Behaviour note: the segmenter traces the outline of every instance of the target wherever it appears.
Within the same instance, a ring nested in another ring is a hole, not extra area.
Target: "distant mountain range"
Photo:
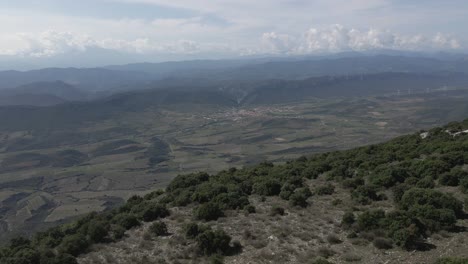
[[[43,106],[47,106],[59,104],[71,101],[83,101],[88,99],[89,94],[71,85],[61,81],[56,81],[54,82],[37,82],[24,85],[14,88],[0,90],[0,105],[20,105]]]
[[[32,83],[41,82],[48,82],[61,81],[71,85],[73,85],[87,91],[100,91],[112,89],[118,86],[123,85],[128,82],[135,82],[143,80],[151,79],[147,73],[127,71],[127,72],[109,70],[101,68],[78,69],[76,68],[49,68],[45,69],[22,72],[18,71],[6,71],[0,72],[0,89],[12,88]]]
[[[90,101],[61,104],[59,100],[53,101],[52,97],[60,98],[58,91],[48,99],[49,104],[59,104],[55,106],[40,108],[30,106],[12,107],[0,107],[0,129],[8,129],[50,128],[77,126],[84,122],[92,122],[109,119],[123,113],[134,112],[142,112],[151,107],[156,108],[171,106],[186,107],[194,104],[230,107],[249,105],[262,105],[286,103],[303,100],[309,98],[333,98],[392,95],[392,96],[417,94],[415,93],[452,92],[457,90],[468,91],[468,75],[461,73],[443,73],[433,74],[411,73],[390,73],[375,74],[334,77],[330,76],[309,78],[304,80],[233,81],[219,82],[204,86],[180,86],[163,89],[157,86],[150,89],[120,93],[107,97]],[[61,83],[54,83],[70,89],[70,99],[72,92],[76,90]],[[39,102],[35,102],[35,106],[41,106]],[[75,95],[81,94],[77,91]]]
[[[0,105],[24,105],[41,106],[54,105],[66,102],[91,100],[108,97],[118,93],[140,90],[214,90],[218,90],[228,94],[235,100],[239,102],[245,99],[250,102],[259,101],[269,101],[273,90],[276,94],[281,93],[281,100],[294,96],[301,96],[314,90],[311,96],[327,93],[327,91],[314,91],[326,85],[346,80],[349,86],[352,81],[359,87],[361,76],[374,75],[374,78],[388,77],[387,73],[396,73],[409,75],[397,75],[393,77],[419,79],[415,84],[420,89],[425,82],[430,90],[442,85],[462,85],[466,79],[463,75],[468,73],[468,62],[464,56],[446,55],[441,54],[436,57],[373,55],[361,55],[353,53],[322,57],[269,58],[237,60],[208,60],[156,63],[141,63],[99,68],[52,68],[22,72],[18,71],[0,71]],[[357,93],[360,87],[349,88],[350,93]],[[301,90],[302,92],[292,95],[289,89]],[[397,91],[394,83],[388,90]],[[316,76],[324,79],[311,80]],[[369,85],[371,80],[367,79],[365,85]],[[436,81],[431,76],[438,76]],[[412,82],[406,82],[408,87]],[[249,94],[255,90],[256,94]]]

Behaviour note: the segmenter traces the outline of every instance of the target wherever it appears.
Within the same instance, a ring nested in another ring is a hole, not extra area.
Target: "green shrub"
[[[416,177],[410,177],[408,178],[404,181],[405,186],[406,185],[411,186],[415,186],[418,182],[420,179]]]
[[[114,240],[118,240],[124,237],[126,229],[123,227],[119,225],[115,225],[117,226],[113,226],[111,230],[112,230],[111,235],[112,233],[112,237]]]
[[[341,222],[344,227],[350,227],[355,223],[356,219],[354,213],[350,212],[346,212],[343,216]]]
[[[365,183],[364,179],[360,177],[357,177],[353,178],[349,178],[342,181],[342,186],[345,188],[351,189],[355,189],[360,186],[364,185]]]
[[[335,189],[335,187],[331,184],[330,183],[324,186],[321,186],[316,188],[315,193],[318,195],[330,195],[334,193]]]
[[[271,216],[281,215],[282,217],[285,213],[285,212],[284,208],[277,206],[273,206],[270,213]]]
[[[441,185],[448,186],[458,186],[460,181],[460,179],[457,175],[450,172],[446,172],[439,177],[439,182]]]
[[[188,238],[193,239],[197,237],[202,231],[200,229],[199,225],[193,222],[188,224],[184,227],[185,236]]]
[[[405,210],[409,210],[413,207],[419,205],[426,205],[431,206],[436,209],[448,209],[453,210],[454,214],[458,217],[463,216],[463,207],[462,203],[455,198],[449,195],[435,190],[417,188],[413,188],[407,191],[406,191],[399,203],[400,207]]]
[[[216,196],[212,201],[217,204],[220,205],[221,209],[241,209],[245,206],[249,204],[249,201],[247,196],[239,194],[238,192],[231,192],[227,193],[223,193]]]
[[[49,263],[53,264],[78,264],[78,263],[75,257],[69,254],[58,254],[55,258],[54,256],[54,260]],[[42,264],[42,262],[40,263]]]
[[[294,192],[296,188],[294,185],[287,183],[281,187],[281,191],[279,195],[282,199],[287,200],[289,200],[290,197]]]
[[[387,168],[389,167],[385,166],[385,169],[381,169],[376,171],[377,175],[374,176],[370,178],[370,182],[375,185],[389,188],[400,182],[402,182],[409,176],[406,170],[402,168],[397,167],[391,168]]]
[[[256,209],[255,206],[251,205],[249,205],[245,207],[244,210],[249,214],[251,214],[256,213]]]
[[[444,209],[438,209],[433,206],[425,204],[427,205],[414,205],[408,210],[409,214],[419,218],[429,230],[434,231],[438,231],[442,229],[449,229],[454,227],[457,220],[456,216],[453,210],[442,208]]]
[[[91,241],[95,242],[96,243],[103,242],[109,233],[110,227],[109,223],[101,221],[95,221],[90,224],[87,231],[87,234]]]
[[[408,249],[414,247],[417,241],[425,235],[426,231],[426,227],[416,218],[412,215],[406,211],[395,211],[387,214],[384,223],[384,227],[387,231],[387,235],[394,241],[396,245]]]
[[[9,263],[14,264],[32,264],[39,263],[40,258],[40,254],[37,251],[30,248],[22,248],[15,253],[12,258],[11,258]]]
[[[143,221],[148,222],[152,221],[169,216],[170,214],[169,210],[164,205],[152,203],[149,203],[146,207],[142,212],[141,215],[141,219],[142,217]]]
[[[193,174],[184,175],[180,175],[173,179],[166,189],[170,192],[175,190],[178,189],[183,189],[196,186],[200,184],[209,180],[210,178],[209,174],[205,173],[191,173]]]
[[[122,213],[117,215],[113,218],[113,222],[121,226],[127,230],[140,225],[140,222],[135,215],[126,213]]]
[[[308,205],[307,200],[308,198],[312,196],[312,194],[309,189],[310,188],[305,187],[304,188],[300,188],[295,191],[289,198],[291,205],[296,206],[306,207]]]
[[[318,176],[328,170],[328,169],[325,165],[317,164],[310,164],[308,167],[303,170],[302,175],[305,178],[310,179],[314,179],[318,178]]]
[[[381,249],[389,249],[393,248],[392,242],[389,240],[385,238],[379,238],[381,237],[374,239],[373,244],[376,248]]]
[[[164,195],[164,190],[158,189],[160,190],[153,191],[147,194],[143,197],[145,201],[146,200],[152,200],[162,195],[163,193]]]
[[[352,199],[356,201],[361,204],[368,204],[372,201],[375,201],[380,199],[381,198],[377,195],[377,191],[375,186],[365,185],[363,185],[358,187],[353,191],[351,195]]]
[[[134,195],[130,197],[124,205],[119,208],[119,211],[122,212],[130,212],[133,208],[134,207],[144,202],[144,199],[141,197],[137,195]]]
[[[205,255],[220,254],[224,255],[228,253],[230,248],[231,237],[221,230],[217,230],[213,231],[211,230],[207,230],[197,236],[196,239],[199,250]]]
[[[154,223],[150,225],[149,229],[150,233],[156,236],[164,236],[168,234],[168,230],[166,224],[163,222],[154,222]]]
[[[266,178],[262,178],[256,181],[253,185],[253,193],[260,195],[269,196],[273,196],[278,195],[281,191],[281,185],[277,180]]]
[[[360,215],[359,216],[357,220],[357,223],[360,230],[373,230],[382,227],[382,224],[385,218],[385,213],[383,210],[377,209],[378,210],[374,210],[366,211]]]
[[[59,246],[59,252],[69,254],[74,256],[78,256],[80,254],[85,252],[89,245],[89,243],[84,235],[78,234],[74,234],[76,235],[70,235],[65,237],[62,242]]]
[[[434,180],[430,177],[425,177],[421,179],[416,183],[416,187],[421,188],[431,189],[435,187],[435,185]]]
[[[468,193],[468,177],[465,177],[461,179],[459,184],[461,189],[464,193]]]
[[[214,182],[209,181],[203,183],[198,186],[192,196],[192,201],[202,203],[206,203],[211,201],[217,196],[228,192],[228,190],[225,184]]]
[[[198,220],[203,220],[207,221],[216,220],[224,215],[223,211],[221,209],[218,204],[214,203],[207,203],[200,205],[197,210],[196,208],[195,215]]]

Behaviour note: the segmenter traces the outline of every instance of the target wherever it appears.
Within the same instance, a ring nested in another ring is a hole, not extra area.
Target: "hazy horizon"
[[[38,2],[31,0],[20,0],[12,2],[0,2],[0,21],[5,27],[0,28],[0,63],[15,69],[24,69],[57,66],[80,67],[141,62],[154,62],[202,59],[230,59],[261,56],[294,56],[328,54],[353,51],[361,52],[381,50],[393,50],[415,52],[440,52],[465,53],[468,47],[463,22],[468,22],[468,2],[459,0],[444,2],[432,0],[421,3],[408,3],[404,1],[377,0],[287,1],[226,1],[150,0],[86,0],[78,2],[69,0],[46,0]]]

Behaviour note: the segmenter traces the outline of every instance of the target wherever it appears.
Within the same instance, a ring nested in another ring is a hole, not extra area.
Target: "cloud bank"
[[[311,28],[302,34],[298,35],[293,35],[270,32],[263,33],[259,38],[255,46],[241,46],[234,49],[227,44],[213,44],[201,43],[191,40],[179,40],[167,42],[161,42],[151,38],[121,39],[106,38],[98,39],[86,35],[69,32],[47,31],[37,34],[15,34],[6,39],[3,43],[4,48],[0,48],[0,55],[42,58],[73,52],[85,52],[89,49],[96,48],[132,54],[193,54],[210,52],[227,53],[234,55],[250,54],[248,55],[263,54],[301,55],[341,52],[346,51],[363,51],[389,49],[395,50],[416,51],[458,50],[462,48],[460,41],[453,37],[439,33],[432,36],[425,36],[420,34],[412,36],[399,34],[385,30],[372,29],[364,30],[349,28],[338,24],[320,28]]]
[[[420,34],[411,36],[394,33],[387,30],[370,29],[362,31],[357,29],[349,28],[337,24],[322,28],[311,28],[306,32],[300,36],[293,36],[286,34],[279,34],[275,32],[264,33],[262,37],[262,42],[267,53],[282,54],[307,54],[352,51],[360,51],[390,49],[398,50],[415,51],[454,50],[458,50],[462,48],[460,41],[453,37],[438,33],[433,36],[425,36]]]
[[[468,2],[464,0],[453,0],[449,1],[429,0],[423,2],[383,0],[218,0],[85,0],[78,1],[65,0],[23,0],[19,1],[0,1],[0,25],[9,25],[0,28],[0,61],[14,61],[19,58],[24,62],[32,61],[49,62],[48,58],[57,58],[67,64],[67,57],[72,65],[84,65],[91,59],[99,57],[104,65],[108,60],[135,61],[146,60],[155,62],[167,60],[235,57],[241,55],[256,55],[279,54],[286,55],[317,54],[347,51],[360,51],[386,49],[412,51],[468,51],[468,39],[463,25],[468,23]]]
[[[167,43],[159,43],[148,38],[139,38],[132,40],[115,39],[109,38],[99,39],[95,39],[87,35],[76,34],[69,32],[59,32],[51,30],[36,34],[26,33],[17,34],[8,37],[7,42],[2,44],[9,47],[0,48],[0,55],[41,58],[64,54],[74,52],[85,52],[89,49],[97,48],[101,49],[128,53],[143,54],[163,53],[186,54],[193,54],[201,51],[199,45],[193,41],[183,40]],[[14,48],[10,47],[14,43]]]

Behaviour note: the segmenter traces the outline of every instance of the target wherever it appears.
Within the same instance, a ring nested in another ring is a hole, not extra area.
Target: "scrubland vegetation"
[[[177,176],[164,191],[159,190],[143,196],[133,196],[121,207],[105,213],[93,213],[79,220],[38,233],[29,239],[17,237],[0,250],[0,263],[77,263],[76,257],[87,252],[97,243],[111,243],[126,237],[126,231],[135,228],[147,222],[153,222],[149,229],[151,236],[156,237],[169,235],[170,231],[164,221],[176,209],[192,210],[193,216],[190,223],[179,229],[179,234],[196,246],[196,253],[202,259],[209,257],[213,264],[223,262],[223,256],[242,255],[243,243],[233,240],[227,231],[214,227],[213,223],[229,220],[232,215],[244,213],[250,218],[258,214],[255,206],[273,197],[286,202],[288,209],[278,205],[271,208],[269,217],[283,217],[287,220],[290,207],[304,212],[321,196],[335,196],[338,188],[347,191],[355,205],[342,213],[340,226],[347,235],[346,239],[358,244],[370,240],[376,249],[385,250],[396,248],[403,250],[431,250],[428,239],[438,233],[463,231],[456,223],[466,217],[466,199],[468,191],[468,133],[461,133],[454,136],[450,133],[468,130],[468,120],[458,123],[451,123],[445,127],[430,129],[426,138],[419,132],[411,135],[399,137],[386,143],[342,151],[306,156],[282,164],[264,163],[240,169],[233,168],[211,175],[203,172]],[[325,259],[337,254],[327,246],[317,249],[320,259],[310,259],[307,263],[334,263]],[[343,243],[342,237],[330,234],[325,238],[330,245]],[[467,263],[467,259],[441,258],[435,263]],[[309,182],[322,177],[327,184],[312,187]],[[349,254],[342,257],[351,261],[361,261],[359,256]],[[381,202],[387,202],[391,206],[381,207]],[[252,198],[261,202],[252,204]],[[341,203],[337,200],[333,200],[336,205]]]

